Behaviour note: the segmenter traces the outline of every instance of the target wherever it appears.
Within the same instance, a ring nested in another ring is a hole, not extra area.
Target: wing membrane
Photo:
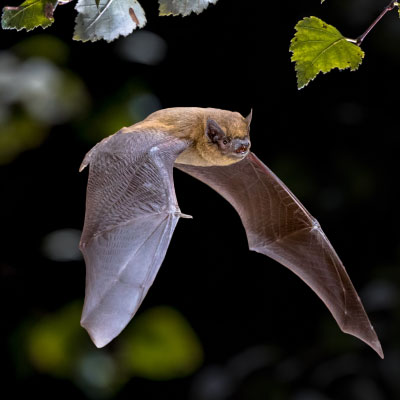
[[[103,141],[87,154],[83,165],[90,163],[85,222],[80,245],[85,259],[87,271],[85,300],[81,323],[86,328],[97,347],[104,346],[120,333],[135,314],[153,281],[164,258],[176,224],[181,214],[176,199],[173,182],[172,171],[174,160],[187,146],[183,141],[163,134],[142,132],[118,133]]]
[[[206,183],[230,202],[239,214],[246,231],[250,249],[271,257],[291,270],[313,289],[326,305],[333,315],[342,331],[352,334],[367,343],[383,358],[383,353],[379,341],[360,300],[342,263],[318,223],[290,191],[254,154],[250,153],[243,161],[226,167],[198,167],[180,164],[174,164],[179,169]]]

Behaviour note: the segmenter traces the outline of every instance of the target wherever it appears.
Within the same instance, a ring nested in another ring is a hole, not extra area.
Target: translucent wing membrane
[[[174,160],[187,146],[185,142],[166,135],[143,132],[118,133],[98,144],[85,158],[83,167],[90,162],[90,168],[87,195],[85,223],[81,241],[81,249],[84,255],[87,270],[85,300],[81,323],[86,328],[95,344],[99,347],[104,346],[120,333],[135,314],[153,281],[164,258],[176,224],[181,214],[176,199],[173,182],[172,171]]]
[[[342,263],[317,222],[289,190],[252,152],[241,162],[224,167],[198,167],[179,164],[174,165],[179,169],[206,183],[230,202],[239,214],[246,231],[250,249],[266,255],[274,259],[291,270],[310,286],[326,305],[333,315],[342,331],[352,334],[367,343],[383,358],[383,353],[379,341],[360,300]]]

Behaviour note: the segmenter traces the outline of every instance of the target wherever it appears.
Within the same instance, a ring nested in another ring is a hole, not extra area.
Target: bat
[[[150,288],[163,261],[174,230],[179,218],[192,218],[180,212],[174,188],[173,166],[205,183],[226,199],[237,211],[245,229],[250,250],[269,256],[299,276],[323,301],[343,332],[356,336],[372,348],[383,358],[381,345],[345,268],[318,223],[278,177],[250,151],[250,125],[252,113],[245,118],[240,113],[210,108],[193,108],[165,108],[152,114],[142,121],[128,128],[124,128],[95,145],[85,156],[80,171],[90,164],[87,191],[85,220],[80,245],[86,265],[86,289],[81,324],[87,331],[97,347],[103,347],[120,334],[133,317]]]

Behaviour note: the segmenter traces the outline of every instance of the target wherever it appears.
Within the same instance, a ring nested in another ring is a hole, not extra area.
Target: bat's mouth
[[[235,139],[235,143],[233,145],[233,150],[232,154],[235,158],[236,157],[242,158],[248,154],[250,147],[250,141],[246,139]]]
[[[236,152],[234,153],[241,155],[242,155],[248,152],[248,146],[242,145],[234,151]]]

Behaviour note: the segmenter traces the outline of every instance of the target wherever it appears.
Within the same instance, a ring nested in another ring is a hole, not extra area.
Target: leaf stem
[[[355,42],[359,47],[363,41],[368,34],[383,17],[386,13],[394,9],[394,8],[399,6],[399,3],[396,1],[391,1],[383,10],[380,14],[373,22],[363,34],[358,37],[355,41]]]

